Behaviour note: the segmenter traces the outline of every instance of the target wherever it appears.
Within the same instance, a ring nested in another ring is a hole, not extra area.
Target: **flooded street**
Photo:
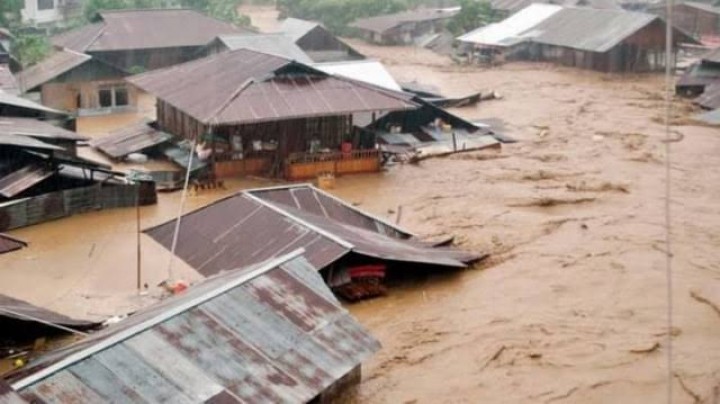
[[[538,403],[618,403],[663,402],[666,392],[667,308],[664,240],[665,172],[662,77],[657,75],[620,77],[542,64],[515,63],[488,70],[453,65],[448,59],[420,49],[375,47],[351,41],[361,53],[382,61],[399,81],[416,81],[437,86],[448,96],[461,96],[477,91],[497,91],[504,98],[452,111],[468,119],[493,119],[504,123],[502,132],[520,141],[502,148],[426,160],[417,165],[397,165],[380,174],[338,178],[334,194],[384,218],[395,221],[419,235],[453,235],[462,248],[491,253],[491,259],[477,268],[407,283],[390,290],[389,296],[346,306],[384,347],[364,365],[359,403]],[[9,232],[31,244],[29,248],[0,257],[0,292],[73,316],[97,319],[148,305],[160,292],[156,285],[168,277],[169,252],[142,234],[142,283],[149,284],[149,296],[138,296],[136,285],[136,213],[133,208],[86,214]],[[671,185],[674,316],[675,403],[720,401],[720,313],[707,302],[720,303],[720,132],[716,127],[676,126],[681,140],[672,144]],[[141,208],[142,229],[158,224],[177,216],[181,193],[161,194],[158,205]],[[248,179],[228,182],[225,190],[204,191],[188,198],[187,212],[241,189],[269,185],[267,181]],[[79,132],[98,136],[106,126],[123,125],[123,121],[80,123]],[[194,281],[201,277],[179,259],[174,263],[174,277]],[[688,104],[678,99],[675,112],[682,117],[691,113]]]

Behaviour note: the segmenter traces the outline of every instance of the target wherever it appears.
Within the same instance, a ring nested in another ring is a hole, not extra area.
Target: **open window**
[[[120,107],[129,105],[129,94],[127,88],[124,86],[108,86],[104,87],[101,87],[98,92],[99,106],[102,108]]]

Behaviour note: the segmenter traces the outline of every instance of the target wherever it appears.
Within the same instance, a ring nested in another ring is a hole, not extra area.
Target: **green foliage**
[[[24,4],[23,0],[0,0],[0,27],[7,28],[12,28],[19,24],[21,20],[20,12]]]
[[[500,16],[493,10],[489,1],[481,0],[459,0],[462,10],[448,22],[447,28],[455,35],[459,35],[500,20]]]
[[[51,45],[45,36],[33,34],[17,34],[13,42],[12,49],[15,57],[20,63],[24,67],[33,65],[45,58],[49,53],[51,49]]]
[[[277,7],[284,15],[305,19],[319,21],[331,30],[338,33],[344,33],[349,23],[357,19],[378,15],[392,13],[404,10],[415,2],[411,0],[277,0]]]

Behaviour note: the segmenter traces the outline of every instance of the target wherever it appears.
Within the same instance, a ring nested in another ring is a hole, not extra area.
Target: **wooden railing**
[[[341,152],[317,153],[297,153],[293,154],[286,159],[285,170],[286,178],[290,180],[297,180],[314,178],[323,173],[330,173],[338,175],[347,174],[369,172],[375,172],[380,170],[380,152],[374,148],[369,150],[358,150],[345,153]]]
[[[287,164],[305,163],[326,162],[331,161],[352,160],[374,158],[379,158],[380,155],[378,150],[374,149],[369,149],[365,150],[355,150],[347,153],[341,152],[302,153],[293,153],[287,158]]]

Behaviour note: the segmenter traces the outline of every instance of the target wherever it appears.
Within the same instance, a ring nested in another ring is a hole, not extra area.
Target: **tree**
[[[84,16],[87,21],[93,21],[98,11],[104,10],[123,9],[171,8],[178,7],[193,9],[204,13],[216,18],[239,25],[249,25],[250,21],[248,17],[238,14],[236,11],[242,0],[87,0],[84,9]]]
[[[488,1],[482,0],[460,0],[461,11],[452,18],[448,23],[447,28],[455,35],[459,35],[500,20],[500,16],[493,10],[491,5]]]
[[[0,27],[5,28],[13,28],[21,22],[21,11],[24,5],[23,0],[0,0]]]
[[[45,36],[34,34],[22,34],[20,33],[15,36],[12,47],[13,55],[23,67],[27,67],[37,63],[45,58],[49,53],[51,49],[51,45]]]

